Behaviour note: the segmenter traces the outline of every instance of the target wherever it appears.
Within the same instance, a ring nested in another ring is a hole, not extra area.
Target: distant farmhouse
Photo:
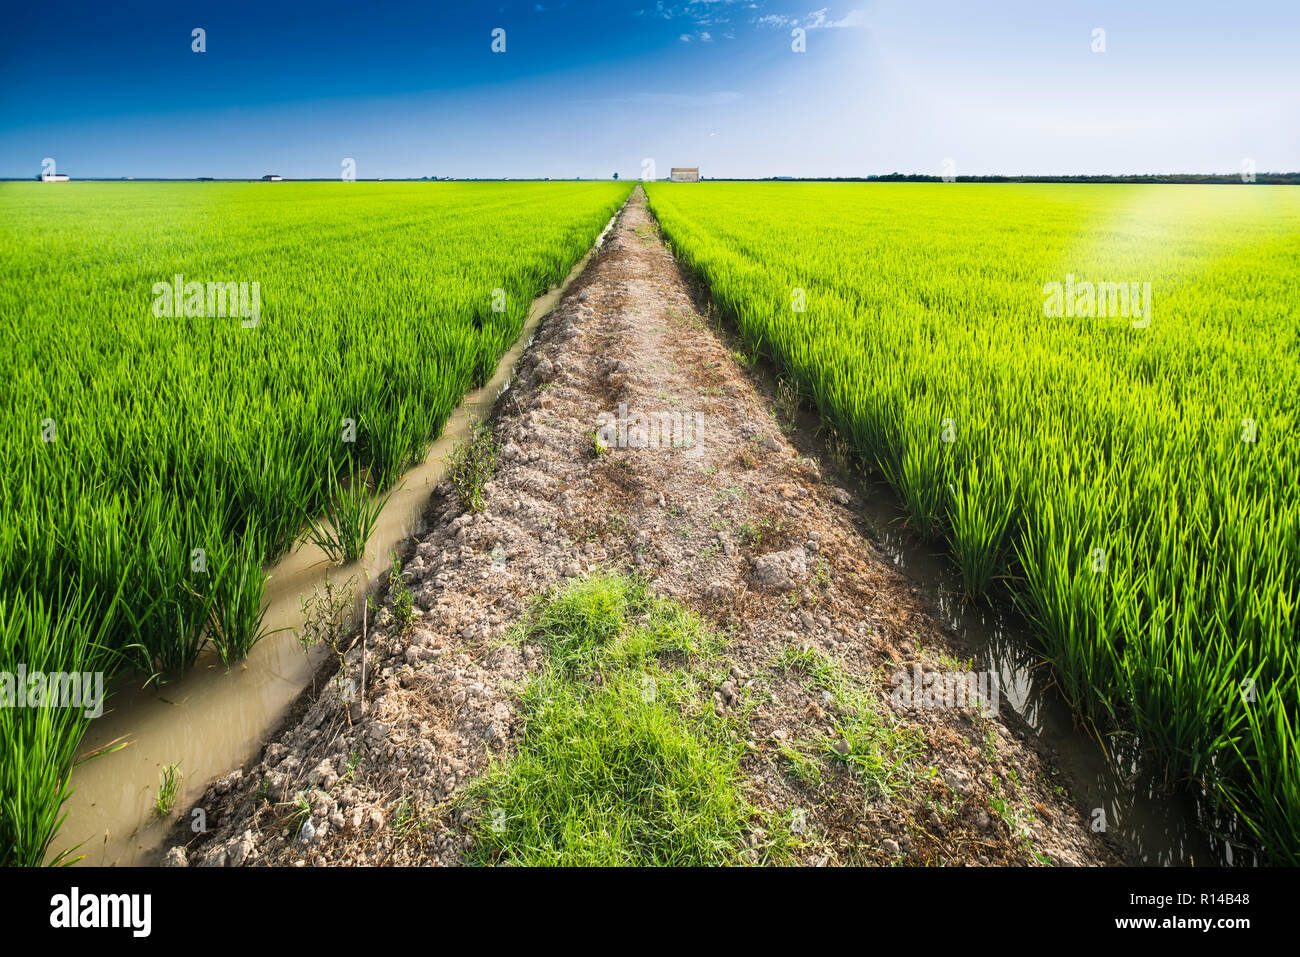
[[[42,172],[37,178],[43,182],[65,182],[69,181],[69,175],[51,172]]]
[[[267,174],[262,177],[262,181],[266,181],[277,182],[282,181],[283,177],[278,174]]]
[[[699,182],[700,178],[699,167],[693,168],[671,168],[670,173],[670,181],[675,182]]]

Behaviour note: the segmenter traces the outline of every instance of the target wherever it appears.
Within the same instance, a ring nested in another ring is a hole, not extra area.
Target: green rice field
[[[1162,775],[1233,818],[1267,861],[1300,864],[1300,451],[1300,193],[1286,187],[766,183],[646,184],[663,235],[755,353],[766,357],[842,443],[891,484],[915,534],[950,553],[971,602],[1011,602],[1031,625],[1066,697],[1101,732],[1133,733]],[[629,193],[626,183],[138,183],[0,184],[0,429],[0,670],[127,673],[162,682],[184,674],[207,648],[230,665],[264,635],[266,568],[361,492],[383,492],[424,455],[465,393],[485,381],[523,326],[532,299],[570,272]],[[89,719],[78,708],[1,708],[0,713],[0,865],[42,863],[59,826],[73,760]],[[340,561],[357,551],[337,542]]]
[[[1201,789],[1215,807],[1233,812],[1271,861],[1300,863],[1300,445],[1300,193],[1290,189],[1175,186],[657,183],[648,187],[650,202],[673,250],[707,283],[716,306],[735,320],[750,349],[769,357],[843,440],[889,480],[920,536],[947,544],[972,600],[1008,594],[1034,627],[1068,697],[1103,729],[1132,729],[1171,781]]]
[[[463,395],[486,378],[522,328],[532,299],[566,276],[631,189],[617,183],[75,184],[56,191],[34,184],[0,184],[0,432],[0,661],[46,672],[134,669],[159,678],[181,674],[209,644],[229,663],[261,637],[266,564],[295,544],[307,523],[357,479],[384,489],[423,454]],[[0,864],[39,864],[57,827],[72,758],[87,721],[77,709],[0,708]]]

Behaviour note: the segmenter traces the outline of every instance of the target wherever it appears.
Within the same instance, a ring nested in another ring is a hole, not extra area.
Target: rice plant
[[[380,515],[396,488],[382,494],[372,494],[367,482],[358,470],[354,468],[345,487],[330,470],[331,495],[320,518],[309,517],[304,539],[320,548],[333,564],[347,564],[362,557],[367,543],[378,523]]]
[[[179,791],[181,777],[178,764],[170,764],[165,766],[160,774],[159,782],[154,804],[154,811],[157,817],[164,818],[170,814],[177,798]]]
[[[290,184],[275,195],[238,183],[91,183],[59,198],[24,184],[0,184],[0,314],[5,315],[0,370],[0,581],[5,640],[0,672],[41,658],[55,644],[81,665],[93,644],[109,669],[129,666],[160,682],[186,672],[209,647],[229,665],[263,636],[264,569],[309,530],[336,561],[359,557],[389,487],[426,451],[466,392],[481,384],[523,327],[531,300],[567,275],[629,193],[626,184],[558,183]],[[70,761],[85,724],[66,715],[5,713],[15,750],[35,759],[9,763],[0,772],[0,864],[37,863],[58,825]],[[340,490],[333,464],[342,460],[368,479],[378,497],[362,496],[358,482]]]
[[[1296,792],[1300,619],[1300,442],[1300,192],[1278,188],[1243,190],[1198,186],[1131,186],[907,184],[654,184],[646,191],[661,228],[679,257],[708,283],[714,303],[736,323],[748,349],[768,355],[833,430],[895,487],[910,523],[923,538],[947,540],[971,598],[1003,590],[1031,621],[1069,699],[1095,721],[1134,729],[1171,780],[1190,783],[1230,810],[1272,859],[1295,861],[1300,851],[1300,793]],[[1077,280],[1117,291],[1122,283],[1151,284],[1144,317],[1063,315],[1048,308],[1052,289]]]
[[[75,763],[78,744],[91,718],[89,708],[63,706],[62,702],[46,700],[31,706],[19,706],[18,701],[6,700],[0,710],[0,859],[5,865],[35,867],[45,862],[48,850],[65,816],[62,808],[70,794],[69,778]],[[0,594],[0,668],[12,677],[21,663],[29,673],[100,672],[111,658],[103,642],[117,608],[115,596],[110,595],[105,616],[92,618],[87,611],[104,606],[79,591],[66,591],[51,601],[34,588],[20,588]],[[55,864],[75,863],[75,848],[60,851],[51,861]],[[23,690],[7,682],[0,692],[7,699]]]

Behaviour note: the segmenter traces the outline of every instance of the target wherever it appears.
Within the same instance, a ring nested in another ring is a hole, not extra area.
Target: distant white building
[[[267,174],[262,177],[262,181],[270,181],[275,182],[282,181],[282,176],[278,174]]]
[[[675,182],[700,182],[700,178],[699,167],[693,168],[671,168],[670,173],[670,181]]]
[[[69,175],[51,172],[43,172],[39,177],[40,181],[45,182],[65,182],[69,181]]]

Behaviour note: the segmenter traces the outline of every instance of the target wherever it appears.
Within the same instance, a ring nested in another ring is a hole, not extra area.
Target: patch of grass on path
[[[876,704],[878,693],[876,688],[849,675],[841,662],[809,646],[790,645],[783,650],[776,663],[780,671],[799,671],[807,677],[806,687],[810,693],[824,692],[822,700],[831,732],[808,742],[796,742],[798,747],[783,747],[782,754],[792,774],[805,785],[821,785],[820,771],[812,760],[812,755],[819,754],[828,761],[845,766],[853,780],[861,784],[866,802],[887,800],[911,783],[916,773],[916,762],[924,752],[924,738],[919,732],[905,728]]]
[[[525,724],[516,755],[496,762],[469,793],[476,810],[474,862],[528,865],[717,865],[740,862],[743,833],[753,811],[742,795],[739,761],[744,749],[735,717],[720,717],[710,708],[711,690],[692,669],[715,659],[722,642],[698,618],[675,603],[652,595],[644,584],[621,576],[594,576],[574,581],[537,605],[523,626],[525,638],[540,639],[551,656],[544,671],[524,689]]]

